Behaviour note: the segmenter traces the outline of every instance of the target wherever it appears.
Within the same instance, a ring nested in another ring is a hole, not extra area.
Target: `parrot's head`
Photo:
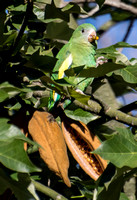
[[[71,39],[76,42],[81,44],[85,44],[87,45],[92,44],[93,46],[95,45],[96,47],[97,42],[96,42],[99,38],[96,34],[96,29],[92,24],[86,23],[84,24],[83,24],[77,27],[75,31],[74,31]]]

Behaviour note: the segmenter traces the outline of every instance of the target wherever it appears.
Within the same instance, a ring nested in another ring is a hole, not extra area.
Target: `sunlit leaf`
[[[111,162],[116,166],[120,168],[124,166],[127,166],[132,168],[137,167],[137,143],[134,138],[131,131],[129,129],[125,129],[119,128],[118,131],[118,133],[111,138],[104,142],[102,144],[98,149],[93,152],[98,154],[105,159],[110,161]]]
[[[94,115],[89,112],[83,110],[79,108],[75,110],[71,110],[65,109],[65,114],[72,119],[76,120],[81,121],[86,124],[93,120],[97,119],[98,117]]]
[[[129,83],[134,83],[132,84],[137,83],[137,65],[132,65],[134,66],[130,65],[132,66],[127,66],[126,68],[115,71],[115,74],[118,75],[122,76],[122,77],[125,81]]]
[[[30,92],[32,91],[28,88],[20,88],[16,87],[13,85],[7,82],[4,82],[0,84],[0,90],[2,95],[3,92],[3,94],[0,99],[3,100],[5,100],[7,98],[11,98],[15,96],[21,92]]]

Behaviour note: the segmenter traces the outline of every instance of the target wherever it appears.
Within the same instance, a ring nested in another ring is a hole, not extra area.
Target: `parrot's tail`
[[[50,94],[48,105],[48,110],[51,111],[55,105],[60,99],[61,96],[53,90],[53,92],[51,89]]]

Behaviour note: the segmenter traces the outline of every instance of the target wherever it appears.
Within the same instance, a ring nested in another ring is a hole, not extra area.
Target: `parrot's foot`
[[[108,61],[105,57],[101,56],[97,58],[96,63],[97,68],[98,66],[108,62]]]
[[[84,95],[86,94],[82,93],[84,92],[79,89],[74,90],[80,94]]]

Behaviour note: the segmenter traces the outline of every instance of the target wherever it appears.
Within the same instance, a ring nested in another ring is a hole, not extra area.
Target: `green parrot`
[[[65,70],[76,67],[80,66],[84,66],[84,69],[88,67],[96,67],[96,62],[95,57],[97,45],[97,41],[99,38],[96,34],[96,30],[94,26],[92,24],[86,23],[77,27],[75,31],[73,32],[72,36],[67,44],[65,44],[59,52],[56,57],[58,59],[55,66],[53,70],[53,74],[52,76],[53,80],[56,80],[61,79],[65,77]],[[89,78],[81,77],[76,76],[73,80],[73,84],[76,85],[77,90],[84,92],[88,85],[92,82],[93,78]],[[60,99],[60,95],[53,91],[50,98],[49,105],[49,109],[53,108],[56,102]]]

